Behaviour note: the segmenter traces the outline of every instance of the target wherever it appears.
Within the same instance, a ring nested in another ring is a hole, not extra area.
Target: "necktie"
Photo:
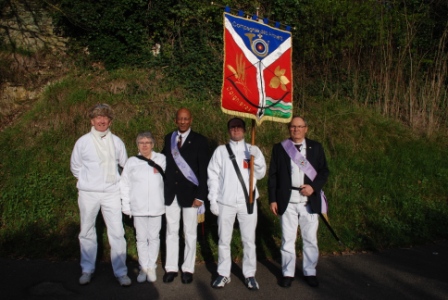
[[[301,150],[302,144],[299,144],[295,145],[296,149],[300,152]]]
[[[182,145],[182,135],[179,135],[179,137],[177,145],[178,149],[180,149]]]

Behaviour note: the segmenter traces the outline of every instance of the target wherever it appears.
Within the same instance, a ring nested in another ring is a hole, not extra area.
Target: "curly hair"
[[[113,116],[113,112],[112,108],[107,104],[103,103],[102,104],[98,104],[91,108],[91,109],[89,112],[89,118],[92,119],[93,119],[98,116],[103,116],[107,117],[111,120],[113,119],[114,115]]]

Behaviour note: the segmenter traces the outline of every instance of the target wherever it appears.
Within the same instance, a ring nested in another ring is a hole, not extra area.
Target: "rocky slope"
[[[61,76],[67,71],[68,67],[66,63],[67,59],[65,54],[66,46],[66,39],[56,34],[51,17],[47,9],[37,1],[7,1],[5,6],[0,9],[0,125],[0,131],[10,124],[33,103],[37,100],[45,85]]]

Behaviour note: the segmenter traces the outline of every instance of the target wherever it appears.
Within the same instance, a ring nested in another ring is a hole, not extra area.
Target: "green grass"
[[[193,129],[209,137],[212,148],[227,141],[226,123],[230,116],[221,113],[219,96],[214,96],[208,101],[199,101],[189,92],[179,88],[171,89],[164,88],[162,79],[155,71],[123,69],[108,73],[73,74],[47,87],[41,99],[12,126],[0,133],[0,153],[2,158],[0,172],[0,255],[13,257],[75,259],[79,257],[78,233],[79,229],[76,182],[69,170],[70,155],[76,140],[90,129],[87,111],[94,103],[105,102],[113,106],[116,115],[111,130],[123,139],[127,147],[129,156],[136,154],[135,138],[138,132],[148,130],[154,134],[157,152],[163,148],[163,136],[176,128],[173,120],[175,111],[184,105],[193,111]],[[448,213],[447,199],[448,191],[448,140],[445,132],[435,133],[432,139],[423,138],[395,120],[387,119],[372,111],[349,102],[338,100],[307,99],[303,108],[295,107],[295,113],[306,116],[310,123],[309,137],[318,140],[324,145],[331,173],[325,189],[330,204],[329,217],[332,225],[346,246],[341,248],[322,223],[319,230],[320,249],[324,254],[353,250],[373,250],[421,243],[447,237]],[[269,212],[267,193],[267,178],[259,182],[260,197],[257,236],[257,249],[259,258],[278,258],[281,238],[279,220]],[[216,218],[207,212],[204,236],[199,225],[198,260],[208,261],[217,259],[217,233]],[[265,122],[256,129],[256,140],[269,162],[272,145],[287,137],[288,133],[285,124]],[[135,234],[131,221],[124,219],[129,258],[136,259]],[[109,251],[104,224],[99,216],[98,229],[100,243],[99,258],[107,260]],[[242,249],[238,228],[236,225],[231,255],[236,259],[242,259]]]

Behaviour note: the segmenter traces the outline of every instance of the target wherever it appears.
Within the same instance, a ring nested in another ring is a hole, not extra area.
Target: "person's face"
[[[146,157],[150,156],[151,153],[154,145],[153,146],[153,141],[150,139],[145,137],[138,140],[138,149],[141,154]]]
[[[103,116],[96,116],[95,118],[91,119],[91,124],[95,129],[96,130],[100,132],[104,132],[108,129],[111,124],[111,119],[110,121],[109,117]]]
[[[231,140],[236,141],[240,141],[244,139],[244,137],[245,131],[243,127],[239,126],[232,126],[229,128],[229,132]]]
[[[191,113],[187,110],[180,110],[177,114],[175,121],[176,124],[178,128],[178,131],[181,133],[185,132],[190,128],[192,121]]]
[[[294,118],[291,122],[290,126],[289,127],[290,136],[293,141],[297,143],[302,142],[306,135],[308,128],[302,118]]]

